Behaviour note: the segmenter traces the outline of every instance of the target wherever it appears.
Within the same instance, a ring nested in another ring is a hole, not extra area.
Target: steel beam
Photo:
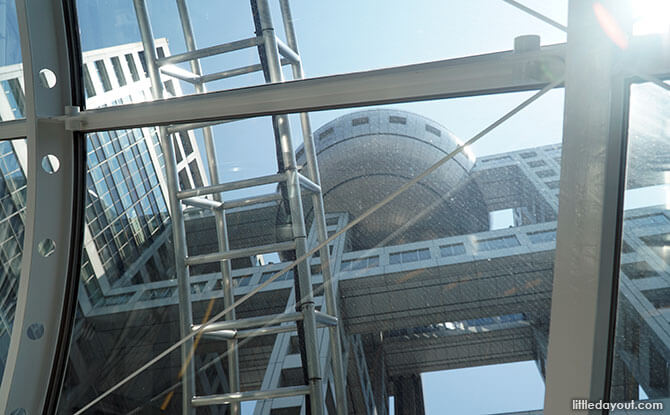
[[[83,197],[83,189],[78,189],[76,184],[83,176],[83,155],[76,156],[76,149],[83,142],[77,142],[62,122],[54,122],[52,118],[63,114],[65,108],[74,105],[71,80],[71,52],[66,32],[64,2],[48,0],[20,0],[16,1],[24,72],[26,121],[3,125],[17,127],[17,133],[27,136],[28,157],[27,196],[24,246],[14,323],[6,364],[0,388],[0,413],[13,414],[36,414],[55,411],[55,396],[49,397],[50,387],[61,384],[53,375],[67,351],[71,324],[67,319],[68,302],[76,298],[72,290],[76,289],[79,265],[81,214],[77,207]],[[59,169],[51,173],[42,169],[42,158],[51,154],[59,159]],[[50,70],[56,78],[56,84],[48,84],[41,79],[40,71]],[[22,124],[26,132],[19,131]],[[60,389],[55,386],[54,395]]]
[[[569,413],[572,399],[607,400],[607,380],[608,352],[613,314],[613,296],[617,271],[622,204],[625,148],[624,129],[627,97],[623,76],[616,68],[620,66],[621,52],[606,35],[593,11],[594,1],[570,0],[569,5],[569,24],[565,88],[565,105],[557,235],[544,414],[555,415]],[[613,14],[618,0],[599,2]]]
[[[90,131],[220,120],[233,119],[307,111],[468,96],[541,89],[551,81],[542,74],[522,69],[529,67],[539,67],[554,79],[563,76],[565,45],[544,46],[540,51],[523,53],[505,52],[340,75],[270,84],[182,97],[153,102],[123,105],[86,111],[67,118],[81,123],[83,130]]]
[[[0,141],[7,140],[11,140],[26,137],[27,131],[27,123],[25,119],[21,119],[17,120],[7,121],[0,123]]]
[[[164,155],[169,207],[171,219],[175,254],[175,272],[178,282],[180,337],[183,338],[191,333],[192,319],[192,312],[190,278],[189,271],[186,265],[187,247],[184,221],[181,203],[177,196],[179,185],[174,146],[174,142],[169,135],[165,126],[160,126],[159,131],[160,144]],[[148,72],[151,80],[153,99],[160,101],[163,97],[163,86],[158,68],[155,44],[145,0],[133,0],[145,54]],[[182,381],[181,406],[183,415],[193,414],[195,411],[191,405],[191,399],[195,394],[195,376],[194,365],[191,358],[194,348],[193,340],[191,339],[182,344],[180,351],[183,377]]]

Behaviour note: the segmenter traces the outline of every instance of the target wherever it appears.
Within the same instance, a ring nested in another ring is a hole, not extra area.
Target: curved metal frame
[[[70,338],[79,274],[83,213],[82,192],[85,152],[82,151],[83,141],[75,139],[77,134],[67,130],[64,121],[54,121],[53,117],[61,115],[76,105],[81,89],[77,84],[77,70],[73,71],[70,56],[79,51],[72,51],[66,21],[71,22],[72,7],[66,7],[69,3],[50,0],[18,0],[17,7],[22,52],[26,102],[26,134],[28,149],[28,190],[23,257],[15,317],[7,362],[0,391],[0,412],[34,414],[53,411],[61,381]],[[51,154],[58,158],[60,166],[52,175],[42,169],[42,158]],[[50,70],[56,77],[55,85],[48,85],[40,71]],[[51,243],[54,251],[48,254]]]

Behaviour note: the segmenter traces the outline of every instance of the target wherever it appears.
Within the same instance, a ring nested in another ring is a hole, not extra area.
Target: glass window
[[[460,255],[465,254],[465,248],[463,244],[459,243],[455,244],[440,246],[440,253],[442,257],[446,257]]]
[[[108,73],[105,64],[103,60],[99,60],[94,62],[102,84],[105,92],[110,91],[112,88]]]
[[[124,86],[127,84],[124,72],[123,71],[120,60],[118,56],[113,56],[112,58],[111,56],[111,61],[117,81],[119,85],[120,86]]]
[[[125,58],[129,68],[131,75],[133,81],[139,81],[140,77],[137,68],[133,54],[125,54]]]
[[[623,217],[622,252],[620,266],[616,327],[611,387],[612,400],[619,402],[656,400],[665,401],[670,397],[669,383],[670,369],[670,339],[667,334],[667,328],[670,323],[670,298],[668,265],[670,261],[670,224],[667,200],[670,187],[669,179],[664,171],[670,157],[669,119],[670,115],[670,93],[656,85],[647,83],[631,85],[628,121],[627,167]]]
[[[83,65],[84,71],[83,70],[84,77],[84,82],[85,92],[87,97],[94,97],[96,94],[96,92],[91,79],[89,71],[88,65]]]

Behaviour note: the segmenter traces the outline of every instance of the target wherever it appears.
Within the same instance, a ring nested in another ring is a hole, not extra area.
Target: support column
[[[588,0],[570,0],[569,5],[565,89],[565,103],[558,222],[544,411],[544,415],[562,415],[570,412],[572,399],[607,400],[608,354],[610,337],[613,333],[613,312],[618,268],[619,232],[622,208],[624,161],[624,127],[627,96],[622,76],[615,71],[616,64],[623,52],[606,33],[612,27],[602,28],[597,13],[603,21],[612,22],[603,12],[616,17],[619,0],[600,1]]]

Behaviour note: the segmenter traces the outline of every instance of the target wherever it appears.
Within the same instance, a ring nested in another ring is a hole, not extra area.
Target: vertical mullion
[[[606,400],[608,358],[614,302],[613,297],[618,259],[621,195],[624,167],[623,159],[626,92],[623,77],[614,69],[621,53],[599,25],[594,8],[595,1],[571,0],[569,4],[568,46],[566,58],[565,105],[558,223],[547,369],[545,404],[544,413],[549,415],[570,413],[572,399],[587,399],[591,401]],[[619,0],[601,2],[613,15]]]

